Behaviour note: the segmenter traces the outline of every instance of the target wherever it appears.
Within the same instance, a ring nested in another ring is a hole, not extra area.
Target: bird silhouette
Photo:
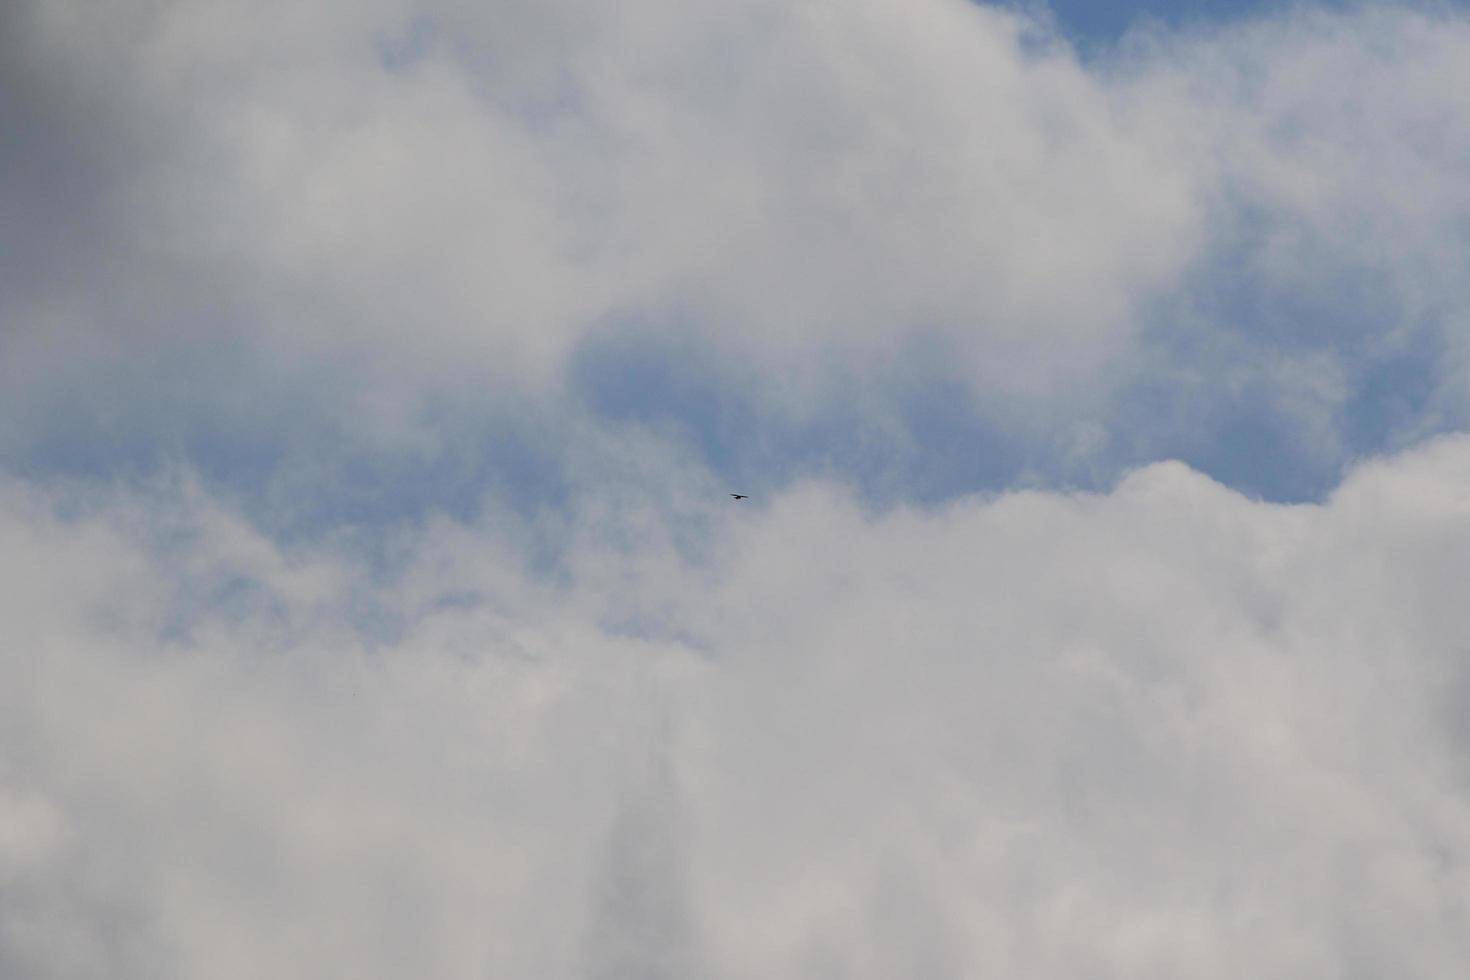
[[[748,495],[739,494],[735,493],[731,493],[730,496],[736,500],[748,499]]]

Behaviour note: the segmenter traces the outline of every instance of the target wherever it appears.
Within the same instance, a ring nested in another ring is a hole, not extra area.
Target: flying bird
[[[735,493],[730,493],[729,495],[736,500],[748,499],[748,495],[739,494]]]

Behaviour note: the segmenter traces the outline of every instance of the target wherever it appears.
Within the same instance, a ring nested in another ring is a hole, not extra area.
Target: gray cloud
[[[866,515],[834,487],[806,486],[717,522],[718,547],[696,564],[652,543],[628,551],[605,526],[574,552],[572,576],[557,586],[525,574],[496,526],[445,523],[414,536],[400,576],[377,584],[333,549],[284,554],[208,497],[95,498],[86,516],[56,516],[49,496],[14,485],[4,495],[6,552],[3,831],[5,957],[37,976],[459,975],[849,975],[1020,973],[1044,977],[1274,974],[1443,976],[1464,961],[1468,855],[1463,710],[1466,443],[1455,439],[1357,469],[1324,506],[1254,503],[1175,463],[1146,468],[1103,497],[1023,493],[921,513]],[[342,611],[368,594],[400,618],[392,637],[352,628]],[[211,581],[265,597],[256,602],[198,601]],[[604,626],[632,597],[643,612],[640,629]]]

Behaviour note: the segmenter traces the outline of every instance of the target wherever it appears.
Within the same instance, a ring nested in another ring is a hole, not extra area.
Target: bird
[[[729,495],[736,500],[748,499],[748,495],[739,494],[735,493],[730,493]]]

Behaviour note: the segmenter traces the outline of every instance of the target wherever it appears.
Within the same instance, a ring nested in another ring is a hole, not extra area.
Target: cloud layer
[[[594,515],[584,521],[574,573],[558,585],[524,573],[496,526],[439,523],[404,541],[401,573],[378,582],[338,550],[286,554],[185,484],[142,502],[72,500],[63,512],[20,485],[3,494],[6,749],[0,795],[3,950],[8,972],[30,976],[866,976],[1022,973],[1031,976],[1448,975],[1470,955],[1470,796],[1466,792],[1466,617],[1458,586],[1470,571],[1470,444],[1458,438],[1357,470],[1324,506],[1255,503],[1175,463],[1146,467],[1103,496],[1031,492],[871,518],[834,486],[808,485],[735,518],[711,515],[709,560],[693,561],[655,540],[630,550]]]
[[[542,430],[575,416],[684,433],[695,461],[732,480],[757,467],[777,484],[834,470],[881,499],[936,499],[1024,482],[1105,487],[1125,467],[1178,455],[1225,481],[1276,499],[1319,499],[1356,455],[1398,448],[1465,423],[1465,56],[1470,30],[1459,13],[1393,8],[1294,13],[1191,33],[1137,32],[1085,64],[1048,28],[997,8],[955,2],[629,4],[611,12],[570,4],[373,3],[347,14],[223,2],[118,7],[101,20],[71,2],[21,5],[8,12],[5,110],[28,134],[6,160],[5,455],[13,464],[74,473],[185,455],[230,483],[305,459],[396,452],[451,469],[476,466],[467,444],[535,414]],[[991,466],[955,466],[953,438],[986,445]]]
[[[1470,557],[1470,390],[1466,390],[1470,20],[1454,9],[1361,5],[1184,29],[1140,28],[1081,57],[1043,18],[951,0],[534,2],[182,3],[93,5],[57,0],[0,11],[0,117],[20,134],[0,154],[0,974],[31,977],[1025,977],[1456,976],[1470,960],[1470,624],[1461,595]]]

